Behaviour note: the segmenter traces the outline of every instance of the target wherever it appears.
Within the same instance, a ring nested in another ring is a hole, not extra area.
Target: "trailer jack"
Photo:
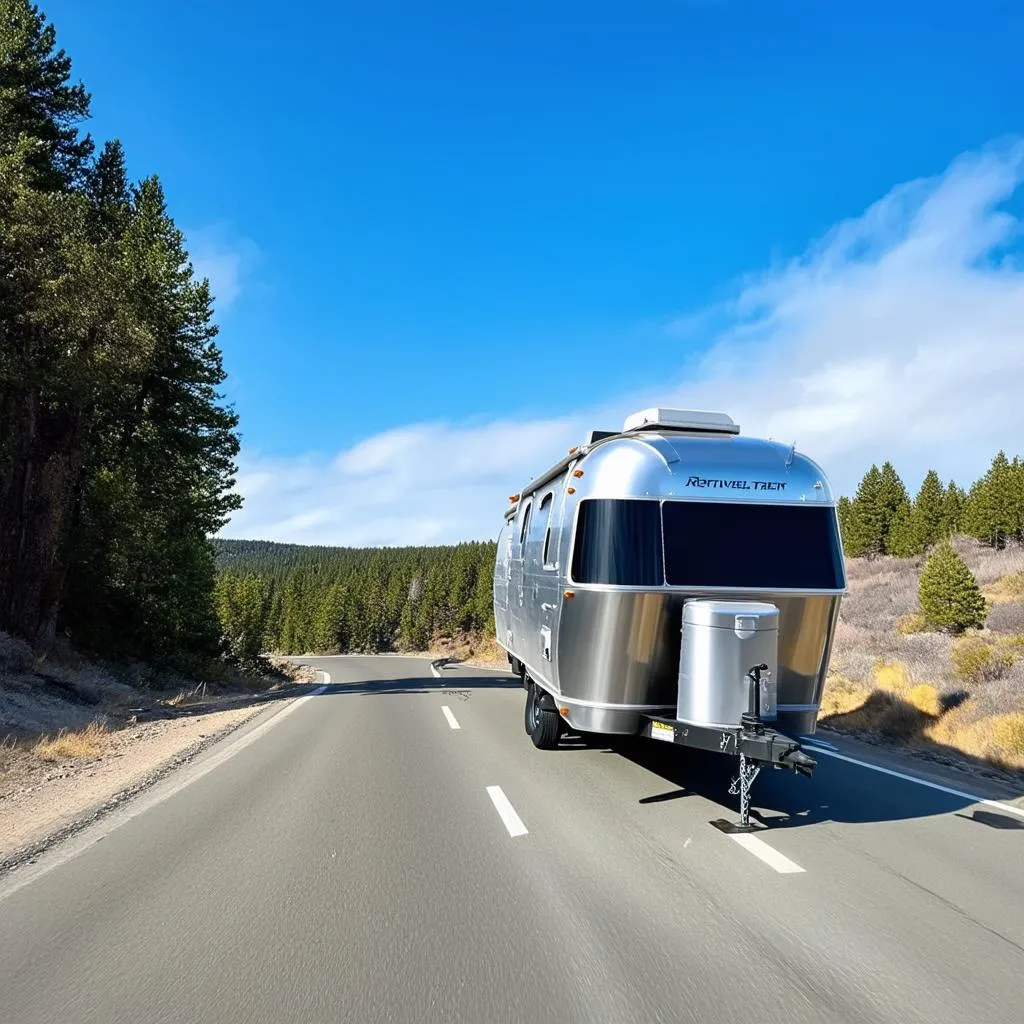
[[[763,767],[763,763],[749,758],[741,752],[739,756],[739,771],[737,776],[733,778],[728,790],[729,794],[734,796],[738,794],[740,798],[740,822],[730,822],[724,819],[717,819],[710,822],[714,827],[727,834],[748,833],[763,830],[764,826],[759,823],[751,824],[749,812],[751,787]]]

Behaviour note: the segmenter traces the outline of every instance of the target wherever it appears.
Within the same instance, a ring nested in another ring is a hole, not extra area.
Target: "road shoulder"
[[[111,733],[97,757],[46,762],[26,755],[7,765],[0,783],[0,878],[125,804],[172,773],[195,760],[200,755],[270,708],[278,710],[291,698],[310,691],[311,686],[296,687],[286,695],[257,695],[218,710],[214,705],[196,713],[161,720],[137,722]]]

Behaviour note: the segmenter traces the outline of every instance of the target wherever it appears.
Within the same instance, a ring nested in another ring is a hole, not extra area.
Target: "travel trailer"
[[[813,735],[846,577],[834,496],[821,467],[789,445],[745,436],[726,414],[657,408],[630,414],[620,431],[597,431],[510,499],[499,536],[494,581],[496,635],[526,690],[525,728],[538,748],[554,748],[567,728],[583,733],[637,735],[739,756],[739,773],[730,791],[740,795],[740,828],[748,828],[749,788],[761,767],[768,764],[810,775],[815,765],[800,740]]]

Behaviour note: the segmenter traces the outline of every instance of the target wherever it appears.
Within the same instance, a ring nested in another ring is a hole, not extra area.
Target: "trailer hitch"
[[[810,779],[817,765],[816,761],[805,753],[797,744],[793,744],[790,749],[780,756],[778,763]]]

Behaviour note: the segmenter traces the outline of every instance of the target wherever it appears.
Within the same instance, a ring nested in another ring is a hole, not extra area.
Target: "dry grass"
[[[967,701],[927,727],[925,731],[926,738],[934,742],[954,748],[970,756],[997,764],[1001,767],[1011,769],[1024,768],[1024,712],[1011,712],[977,717],[977,708]]]
[[[967,563],[990,603],[986,628],[959,638],[928,631],[919,614],[916,591],[923,558],[907,559],[884,558],[848,560],[849,594],[844,599],[821,709],[821,723],[843,731],[874,733],[892,741],[925,747],[939,745],[1005,768],[1024,768],[1024,550],[1013,546],[998,552],[964,537],[953,544]]]
[[[43,736],[32,748],[32,753],[39,759],[52,762],[93,758],[101,755],[108,743],[110,734],[106,724],[102,722],[94,721],[81,730],[75,731],[62,731],[53,738]]]
[[[959,680],[974,685],[1002,678],[1024,652],[1024,636],[1000,636],[992,638],[979,634],[970,634],[956,640],[953,645],[952,658],[955,676]]]
[[[1001,577],[984,588],[984,595],[994,604],[1020,603],[1024,601],[1024,572],[1016,572]]]
[[[999,551],[984,546],[969,538],[959,537],[954,542],[953,547],[962,557],[975,577],[980,587],[987,588],[1004,577],[1016,574],[1024,573],[1024,548],[1016,546],[1009,546]]]

